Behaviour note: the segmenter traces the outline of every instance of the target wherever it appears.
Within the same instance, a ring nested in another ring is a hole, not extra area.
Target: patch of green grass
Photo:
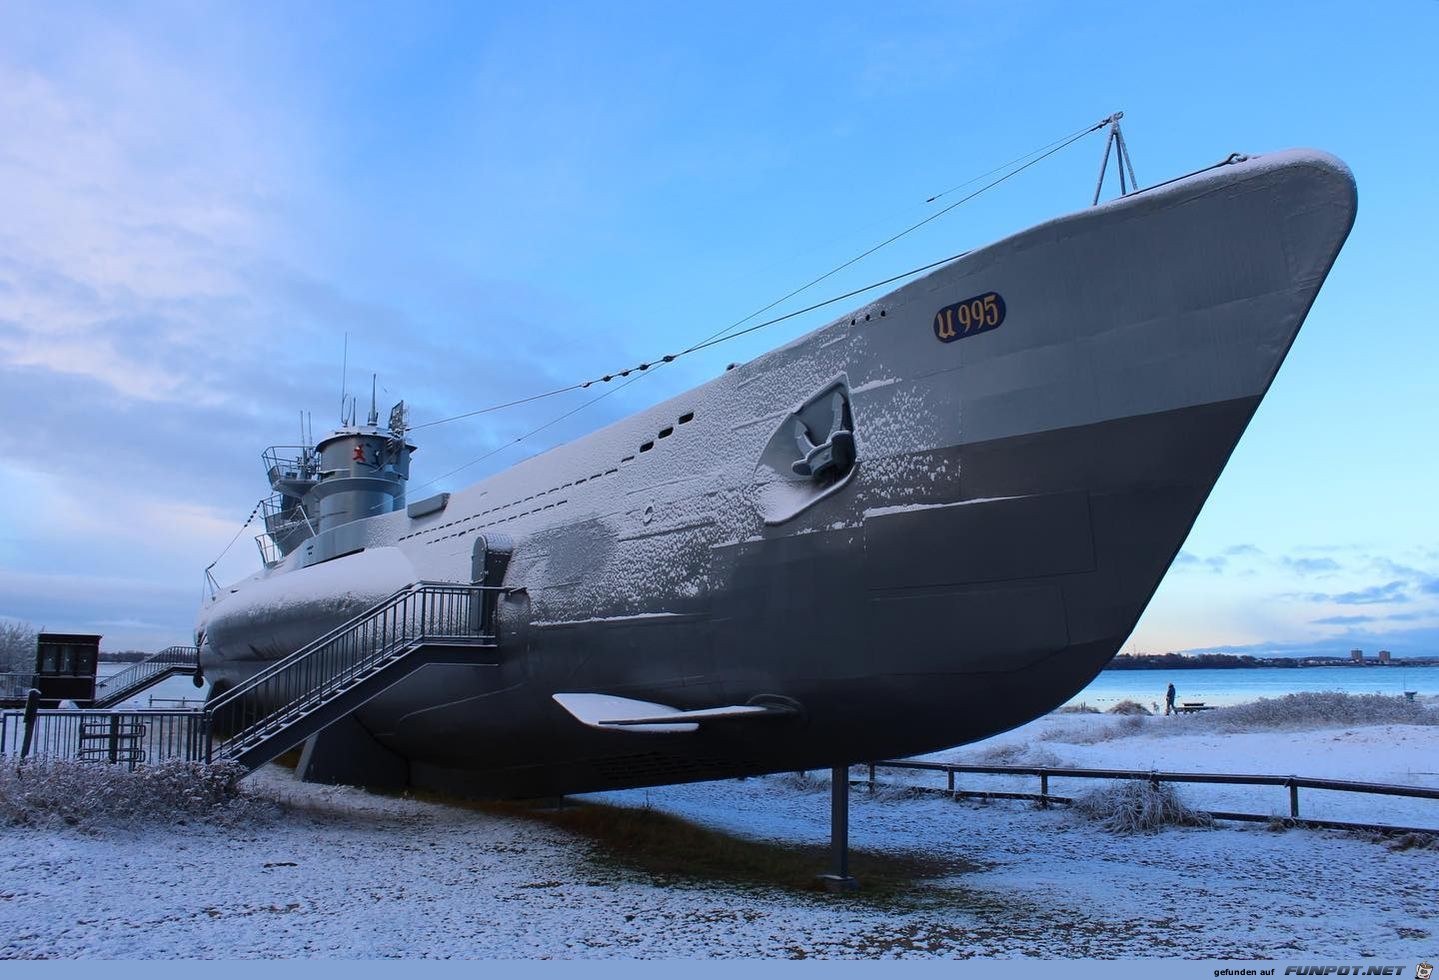
[[[823,890],[816,877],[829,869],[828,840],[809,845],[746,838],[710,828],[656,809],[568,801],[559,807],[544,803],[489,803],[475,806],[509,816],[540,821],[586,839],[592,846],[592,858],[616,870],[639,870],[664,884],[703,883],[776,887],[788,890]],[[850,872],[860,880],[860,890],[850,894],[862,898],[892,898],[915,889],[922,881],[978,870],[966,862],[923,855],[850,849]]]
[[[293,770],[297,769],[301,756],[303,746],[298,746],[283,753],[272,760],[275,764],[288,769]]]

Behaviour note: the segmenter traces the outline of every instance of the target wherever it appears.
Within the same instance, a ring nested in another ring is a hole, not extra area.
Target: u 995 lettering
[[[1004,322],[1007,307],[1001,295],[996,292],[988,292],[942,308],[936,313],[933,328],[937,339],[946,343],[997,328]]]

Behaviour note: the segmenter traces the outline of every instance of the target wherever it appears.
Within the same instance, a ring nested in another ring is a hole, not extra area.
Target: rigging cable
[[[1007,163],[931,196],[925,203],[931,203],[953,191],[1004,170],[1021,161],[1027,161],[945,207],[913,224],[766,305],[684,349],[626,369],[509,401],[411,426],[411,431],[483,415],[625,378],[624,382],[462,465],[415,488],[422,489],[463,471],[567,419],[639,380],[650,369],[838,302],[943,265],[968,253],[963,251],[741,329],[736,328],[912,233],[1092,133],[1113,123],[1117,116],[1111,115],[1095,124],[1015,158]],[[263,500],[205,572],[208,580],[211,568],[226,554],[257,515]]]
[[[839,300],[951,260],[944,260],[851,292],[824,302],[737,332],[730,333],[747,321],[766,312],[924,226],[1063,149],[1087,135],[1112,123],[1113,116],[1016,159],[1033,158],[976,190],[849,259],[772,302],[687,348],[629,368],[518,399],[413,425],[414,430],[474,417],[626,377],[636,371],[643,372],[656,365],[671,362],[687,355]],[[1007,164],[933,196],[930,201],[1009,166]]]
[[[945,264],[963,256],[964,251],[850,291],[723,336],[714,335],[683,352],[650,365],[640,365],[640,371],[666,363],[683,354],[706,349],[774,324],[802,315],[854,296]],[[483,461],[574,415],[588,407],[648,375],[640,373],[577,407],[509,441],[458,467],[415,488],[422,489]],[[565,390],[589,386],[589,382]],[[533,396],[530,400],[545,396]]]

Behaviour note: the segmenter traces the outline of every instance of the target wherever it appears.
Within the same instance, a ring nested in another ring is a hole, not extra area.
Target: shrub
[[[244,795],[238,782],[247,771],[234,763],[209,764],[173,761],[131,770],[121,766],[42,758],[0,767],[0,823],[32,827],[69,826],[89,832],[115,827],[150,825],[183,824],[191,820],[224,822],[258,816],[269,811],[271,805]]]
[[[1086,703],[1082,702],[1078,704],[1068,705],[1061,706],[1054,712],[1058,714],[1100,714],[1099,709],[1091,706]]]
[[[1109,714],[1132,716],[1151,716],[1151,711],[1138,702],[1126,699],[1118,703],[1108,710]]]
[[[1142,779],[1117,781],[1079,796],[1074,802],[1075,810],[1109,830],[1121,833],[1152,832],[1166,826],[1213,826],[1213,819],[1208,813],[1190,808],[1171,785]]]
[[[1439,725],[1439,713],[1424,703],[1395,696],[1376,694],[1351,694],[1330,691],[1292,693],[1276,698],[1216,709],[1191,720],[1218,728],[1247,729],[1302,728],[1338,725],[1369,725],[1386,724]]]

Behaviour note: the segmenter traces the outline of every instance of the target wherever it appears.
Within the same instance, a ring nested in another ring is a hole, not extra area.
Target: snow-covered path
[[[72,831],[0,830],[0,956],[118,957],[429,956],[448,957],[981,956],[1274,958],[1380,956],[1400,962],[1432,955],[1439,938],[1439,850],[1402,850],[1337,833],[1226,826],[1217,830],[1177,829],[1135,837],[1113,836],[1065,810],[1038,810],[1022,803],[956,803],[937,798],[853,795],[852,832],[855,846],[925,856],[955,869],[889,901],[708,882],[660,885],[644,873],[597,861],[590,842],[539,819],[294,783],[290,772],[272,767],[254,776],[255,792],[288,802],[284,815],[239,831],[204,824],[84,836]],[[651,806],[736,834],[790,841],[822,842],[827,832],[827,793],[783,776],[602,795],[609,802]]]

